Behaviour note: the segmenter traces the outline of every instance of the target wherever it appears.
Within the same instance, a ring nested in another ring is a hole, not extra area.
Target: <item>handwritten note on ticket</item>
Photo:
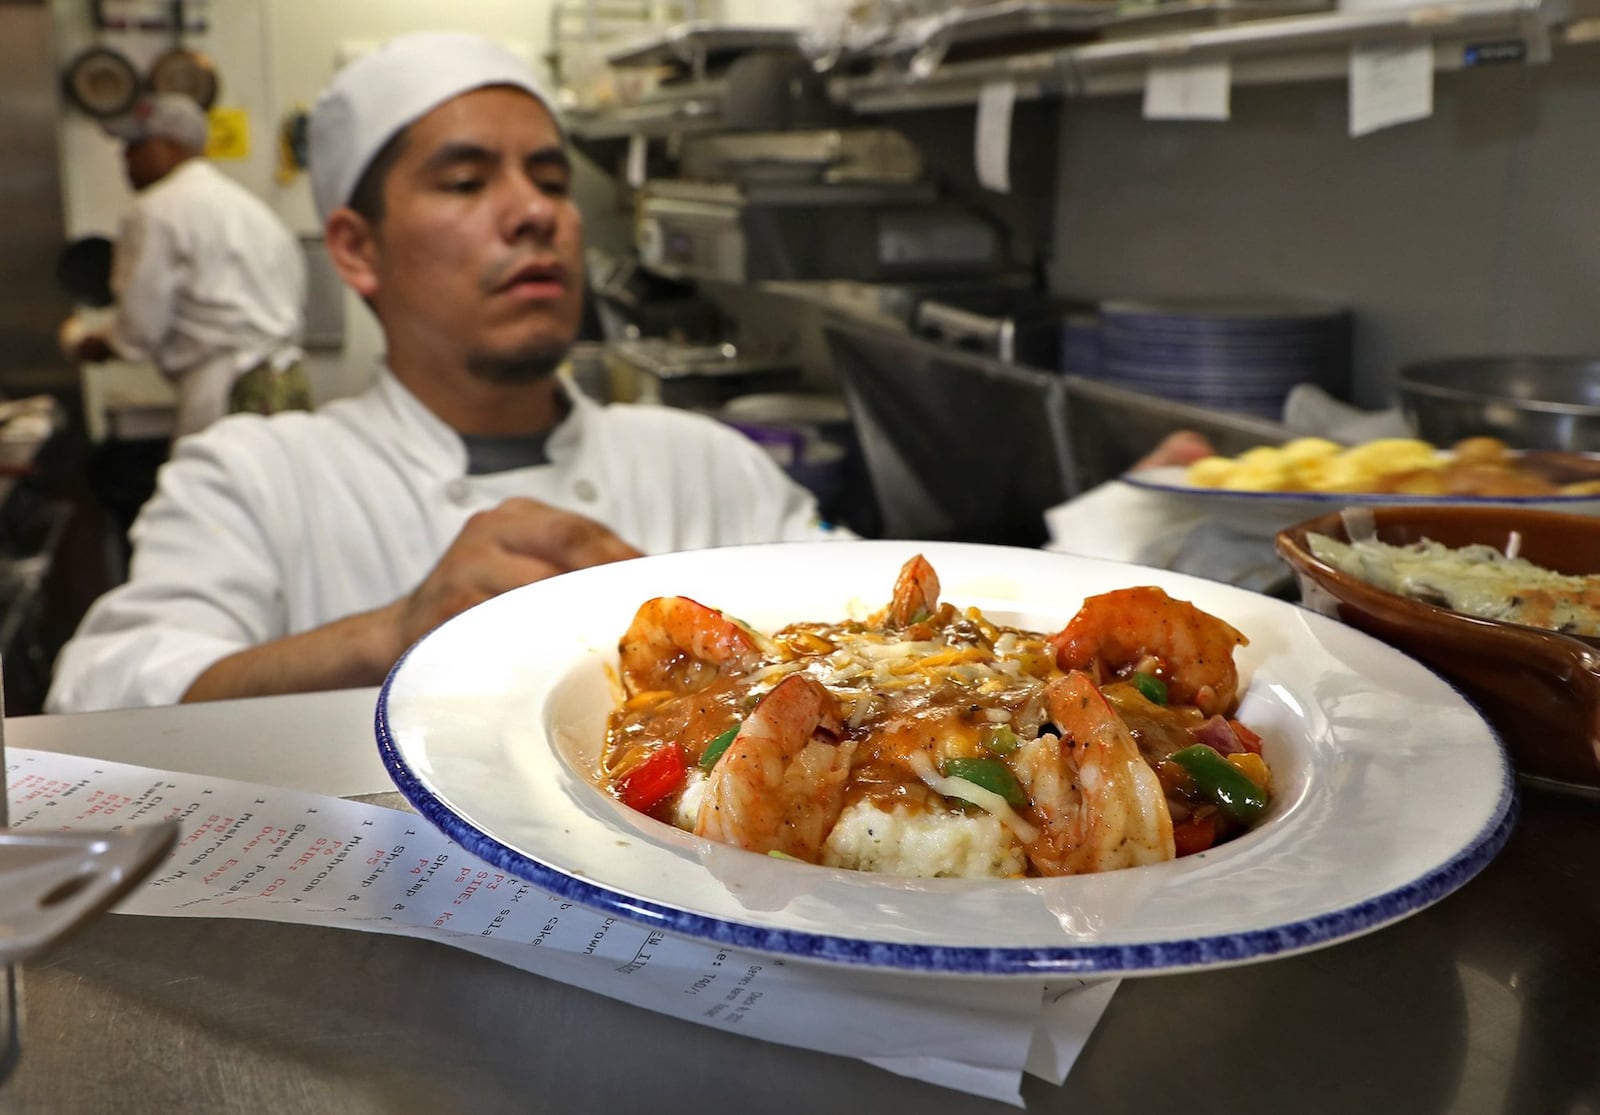
[[[1021,1106],[1020,1081],[1024,1071],[1061,1083],[1108,1003],[1117,982],[974,980],[906,975],[786,961],[678,937],[573,904],[492,867],[452,842],[415,814],[319,795],[44,752],[13,750],[6,753],[11,822],[16,829],[111,829],[174,817],[184,828],[179,845],[148,882],[115,908],[123,914],[244,918],[369,930],[437,940],[543,976],[680,1018],[790,1045],[861,1058],[892,1071]]]

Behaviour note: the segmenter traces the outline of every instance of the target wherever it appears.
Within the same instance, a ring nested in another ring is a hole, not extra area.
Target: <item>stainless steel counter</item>
[[[24,1050],[19,1070],[0,1090],[0,1112],[569,1112],[842,1111],[999,1112],[1005,1106],[901,1078],[852,1060],[793,1049],[692,1026],[543,979],[437,943],[361,932],[254,922],[107,915],[24,972]],[[1600,1112],[1600,803],[1527,790],[1507,849],[1478,877],[1431,909],[1366,937],[1305,955],[1220,971],[1125,980],[1062,1089],[1030,1079],[1023,1089],[1028,1111],[1429,1112]],[[370,740],[371,690],[180,709],[9,720],[6,744],[262,780],[279,745],[281,784],[360,795],[387,790]]]

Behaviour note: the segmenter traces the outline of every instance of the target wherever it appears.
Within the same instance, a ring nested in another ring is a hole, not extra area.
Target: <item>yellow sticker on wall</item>
[[[212,159],[236,160],[247,158],[250,150],[249,139],[249,121],[247,112],[240,108],[216,107],[209,111],[209,134],[205,155]]]

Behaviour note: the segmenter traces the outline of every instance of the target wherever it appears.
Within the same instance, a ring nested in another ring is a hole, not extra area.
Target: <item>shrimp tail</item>
[[[1027,848],[1030,861],[1044,875],[1080,874],[1170,860],[1176,856],[1172,822],[1160,780],[1143,758],[1129,729],[1086,673],[1074,672],[1053,681],[1045,691],[1046,708],[1062,736],[1043,735],[1018,752],[1015,769],[1042,823],[1040,835]]]
[[[905,563],[896,580],[890,603],[881,615],[882,619],[894,627],[905,627],[917,621],[919,617],[930,616],[938,609],[941,586],[936,572],[923,555],[918,554]]]
[[[695,825],[696,834],[758,852],[778,852],[814,863],[843,808],[845,788],[855,749],[854,741],[837,742],[844,729],[837,696],[804,674],[791,674],[760,699],[710,773]]]

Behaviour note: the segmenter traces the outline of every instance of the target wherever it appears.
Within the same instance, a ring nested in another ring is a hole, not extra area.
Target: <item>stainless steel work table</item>
[[[21,1067],[0,1090],[0,1112],[629,1112],[1006,1111],[1006,1106],[892,1075],[861,1062],[757,1041],[669,1019],[429,941],[279,923],[107,915],[25,970]],[[1510,843],[1482,874],[1432,908],[1374,934],[1305,955],[1220,971],[1125,980],[1062,1089],[1029,1078],[1023,1090],[1029,1111],[1409,1112],[1600,1113],[1600,802],[1526,789]],[[352,796],[391,791],[372,741],[373,690],[178,708],[8,720],[7,747],[59,751]]]

